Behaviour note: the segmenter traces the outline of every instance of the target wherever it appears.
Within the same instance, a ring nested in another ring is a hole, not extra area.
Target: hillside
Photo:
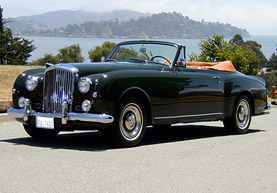
[[[235,27],[229,24],[205,22],[202,20],[201,22],[192,20],[188,17],[176,12],[170,13],[161,13],[135,19],[135,15],[131,16],[135,12],[130,12],[123,18],[124,14],[120,12],[113,12],[118,14],[116,18],[114,14],[114,19],[103,19],[104,15],[98,22],[97,19],[77,24],[82,20],[70,19],[73,15],[65,14],[67,19],[63,19],[71,23],[64,27],[50,28],[46,21],[44,25],[38,24],[39,20],[33,21],[23,21],[29,25],[34,24],[33,28],[29,26],[29,30],[19,27],[13,26],[13,22],[8,23],[15,35],[49,36],[64,37],[90,37],[94,38],[98,37],[105,38],[175,38],[205,38],[210,37],[216,34],[218,35],[222,35],[226,38],[232,37],[236,34],[240,34],[244,37],[250,36],[247,30]],[[58,19],[48,17],[49,22]],[[82,18],[75,15],[74,18]],[[18,22],[18,18],[14,21]]]
[[[15,21],[20,22],[26,23],[27,22],[31,22],[35,23],[39,25],[47,26],[49,28],[57,28],[65,26],[69,24],[79,24],[83,23],[87,21],[95,21],[108,20],[112,20],[116,18],[120,21],[127,21],[131,19],[137,19],[144,16],[148,16],[151,14],[146,14],[133,11],[129,10],[117,10],[109,12],[98,13],[94,12],[88,12],[80,10],[75,11],[69,10],[61,10],[59,11],[48,12],[46,13],[37,15],[20,17],[14,18]]]

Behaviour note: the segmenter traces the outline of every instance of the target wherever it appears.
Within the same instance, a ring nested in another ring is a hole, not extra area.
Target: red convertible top
[[[224,61],[222,62],[187,62],[187,68],[204,69],[212,69],[221,71],[225,71],[236,72],[236,70],[233,65],[231,61]]]

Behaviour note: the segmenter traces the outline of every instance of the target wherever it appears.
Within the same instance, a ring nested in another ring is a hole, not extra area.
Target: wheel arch
[[[117,107],[115,108],[118,108],[118,106],[125,98],[130,97],[136,98],[142,102],[146,111],[147,126],[148,125],[152,123],[152,107],[149,96],[148,95],[144,90],[138,87],[131,87],[133,88],[129,88],[123,92],[119,99],[117,103]]]
[[[240,92],[236,97],[234,102],[234,106],[233,111],[235,107],[236,102],[237,103],[241,96],[246,95],[250,102],[251,112],[251,114],[254,115],[255,107],[255,102],[253,94],[249,91],[245,91],[247,90]]]

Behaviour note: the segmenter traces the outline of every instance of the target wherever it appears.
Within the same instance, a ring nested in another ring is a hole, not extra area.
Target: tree
[[[213,38],[209,38],[206,40],[201,40],[199,44],[201,52],[201,53],[197,58],[196,56],[196,60],[200,61],[209,62],[214,62],[223,60],[221,56],[222,51],[223,53],[223,48],[226,48],[228,44],[221,35],[214,35]]]
[[[1,48],[0,52],[1,50],[0,55],[0,64],[3,64],[4,62],[4,58],[2,49],[3,45],[5,45],[6,40],[3,38],[5,38],[4,33],[4,25],[6,22],[6,21],[3,17],[3,10],[0,5],[0,39],[1,37],[0,42],[0,50]]]
[[[268,73],[262,74],[259,76],[264,79],[266,83],[266,88],[269,90],[267,91],[271,91],[272,87],[273,86],[277,85],[277,72],[275,71],[273,71]]]
[[[239,34],[237,34],[228,42],[232,44],[242,45],[243,43],[243,37]]]
[[[90,60],[92,61],[90,62],[97,62],[101,61],[101,57],[104,56],[106,58],[108,55],[112,50],[116,44],[117,43],[106,41],[100,46],[97,46],[93,49],[88,52]]]
[[[73,45],[63,48],[60,49],[58,54],[57,57],[59,58],[60,62],[65,63],[82,62],[84,61],[84,57],[81,54],[81,49],[79,45],[80,44],[73,44]]]
[[[257,74],[259,70],[258,65],[260,62],[259,58],[257,57],[255,53],[250,47],[246,46],[240,46],[236,44],[230,44],[232,45],[228,45],[228,47],[223,50],[222,56],[222,60],[229,60],[233,63],[235,68],[239,71],[246,74],[251,75],[257,75]]]
[[[207,62],[217,62],[222,61],[229,60],[233,63],[235,68],[243,73],[247,74],[256,75],[258,71],[258,65],[260,61],[253,50],[248,46],[246,45],[240,45],[232,43],[229,43],[225,41],[223,36],[217,35],[216,35],[211,38],[208,38],[208,40],[201,40],[199,45],[200,47],[201,53],[198,55],[193,53],[193,54],[189,56],[191,61],[192,60]]]
[[[274,52],[269,59],[269,66],[273,68],[275,70],[277,70],[277,56]]]
[[[31,65],[39,65],[43,66],[47,64],[45,63],[57,64],[58,62],[58,57],[56,56],[51,55],[53,54],[45,54],[44,57],[43,57],[31,62]]]
[[[249,46],[250,49],[252,49],[260,60],[259,68],[261,68],[267,65],[268,61],[261,50],[262,45],[258,43],[255,41],[247,40],[249,41],[244,41],[242,36],[240,34],[236,34],[229,42],[231,44],[236,44],[240,46]]]
[[[34,44],[32,46],[32,41],[27,41],[29,40],[19,37],[13,37],[11,30],[9,28],[5,28],[4,26],[7,22],[6,21],[3,17],[3,10],[0,5],[0,60],[1,64],[19,65],[23,65],[27,64],[27,59],[31,56],[30,54],[35,48]]]
[[[84,57],[81,54],[81,49],[79,45],[80,44],[75,44],[59,49],[59,53],[56,55],[55,56],[51,54],[45,54],[44,57],[38,59],[32,62],[31,65],[46,65],[46,63],[49,63],[56,64],[60,62],[61,63],[75,63],[82,62],[84,61]]]

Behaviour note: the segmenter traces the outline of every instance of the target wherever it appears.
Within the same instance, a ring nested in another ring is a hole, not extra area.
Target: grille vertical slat
[[[73,87],[74,79],[74,73],[65,69],[58,68],[54,68],[49,70],[45,73],[44,90],[43,110],[47,113],[61,113],[62,109],[62,102],[66,101],[70,108],[71,109],[72,102],[73,92],[74,85]]]

